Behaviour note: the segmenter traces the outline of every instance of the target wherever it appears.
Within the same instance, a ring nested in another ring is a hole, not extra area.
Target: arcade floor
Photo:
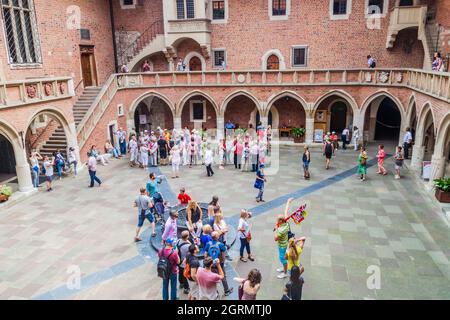
[[[375,166],[369,167],[368,181],[362,182],[356,177],[356,154],[353,150],[337,151],[330,170],[325,170],[323,158],[319,150],[312,150],[311,181],[304,181],[300,170],[300,146],[279,146],[279,165],[274,157],[266,186],[265,203],[259,206],[255,200],[254,173],[240,172],[229,166],[222,170],[215,166],[215,176],[207,179],[204,167],[184,168],[179,179],[170,179],[170,167],[163,167],[156,172],[168,176],[161,186],[164,196],[173,203],[180,187],[184,187],[193,198],[201,202],[208,202],[213,195],[218,195],[227,222],[235,229],[240,208],[250,209],[254,214],[251,223],[253,238],[251,245],[256,261],[244,263],[239,261],[237,244],[231,250],[232,261],[226,267],[229,283],[235,287],[235,293],[227,299],[237,298],[237,284],[231,279],[237,275],[245,276],[251,268],[258,268],[262,273],[263,280],[258,299],[280,299],[285,281],[277,279],[277,250],[272,231],[276,215],[283,212],[285,201],[291,196],[295,198],[292,209],[306,202],[309,215],[301,225],[291,227],[297,236],[304,235],[307,239],[300,263],[305,267],[303,299],[450,299],[450,227],[443,217],[440,206],[412,171],[404,170],[403,180],[393,180],[393,160],[387,159],[388,176],[377,176]],[[88,173],[84,170],[77,178],[69,177],[55,183],[54,192],[48,193],[41,188],[39,192],[0,213],[0,299],[161,299],[161,281],[156,275],[156,256],[149,243],[150,230],[146,224],[142,242],[135,244],[133,239],[137,217],[136,209],[132,207],[133,200],[147,180],[147,170],[128,167],[126,159],[114,160],[107,166],[98,166],[98,175],[103,181],[101,188],[88,189]],[[367,282],[374,268],[380,271],[380,287],[369,288]],[[375,147],[370,147],[368,154],[372,159],[375,154]],[[181,292],[180,299],[187,298]]]

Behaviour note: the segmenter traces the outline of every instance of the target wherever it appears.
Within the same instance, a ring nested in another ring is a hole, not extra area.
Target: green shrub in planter
[[[0,194],[4,195],[8,197],[12,195],[12,188],[6,185],[2,185],[1,188]]]
[[[306,131],[305,128],[300,128],[296,127],[291,130],[291,133],[294,138],[300,138],[304,136]]]
[[[442,178],[434,180],[434,184],[436,188],[445,192],[450,192],[450,177],[446,177]]]

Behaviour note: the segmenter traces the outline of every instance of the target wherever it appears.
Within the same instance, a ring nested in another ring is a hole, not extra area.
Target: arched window
[[[279,60],[278,56],[274,55],[270,55],[267,60],[267,70],[279,70]]]
[[[195,56],[191,58],[189,62],[189,70],[192,71],[201,71],[202,69],[202,63],[200,59],[196,56]]]

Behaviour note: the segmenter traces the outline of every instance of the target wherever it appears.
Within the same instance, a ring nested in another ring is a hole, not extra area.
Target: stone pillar
[[[430,180],[428,186],[429,189],[432,189],[434,185],[434,179],[438,179],[444,176],[446,163],[446,159],[444,156],[440,156],[442,155],[437,156],[433,154],[431,162],[432,162],[432,170]]]
[[[305,140],[306,144],[311,144],[313,143],[314,135],[314,119],[313,115],[309,115],[307,112],[306,118],[306,122],[305,131],[306,129],[305,136]]]
[[[183,129],[182,128],[182,124],[181,117],[174,117],[174,129],[179,130]]]
[[[268,126],[268,117],[264,116],[260,116],[260,121],[262,125],[266,130]]]
[[[411,163],[410,165],[411,169],[416,170],[420,170],[422,166],[422,162],[424,157],[425,147],[420,145],[414,145],[413,148],[411,158]]]
[[[359,143],[362,144],[364,143],[364,131],[368,130],[366,129],[368,128],[364,128],[364,114],[361,114],[360,110],[354,117],[353,126],[356,126],[359,130]],[[354,127],[350,128],[350,129],[353,134],[353,128]],[[352,139],[351,141],[353,141],[353,136]]]
[[[217,131],[216,138],[219,142],[219,140],[224,138],[224,131],[225,125],[224,118],[222,117],[217,117]]]
[[[16,161],[16,172],[18,180],[19,190],[21,192],[25,192],[25,193],[33,191],[33,186],[31,176],[30,166],[27,161],[26,153],[24,149],[20,149],[20,151],[16,150],[14,151],[18,154],[15,155]]]

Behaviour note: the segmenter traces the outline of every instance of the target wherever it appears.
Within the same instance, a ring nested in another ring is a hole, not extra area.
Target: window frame
[[[176,20],[184,20],[195,19],[196,15],[196,5],[195,0],[181,0],[183,3],[183,18],[179,18],[178,4],[178,0],[174,0],[175,4],[175,14]],[[193,11],[193,17],[188,17],[188,11],[187,7],[188,1],[192,1]]]
[[[228,0],[211,0],[210,3],[210,15],[211,23],[227,23],[228,21]],[[214,2],[224,2],[224,18],[220,19],[214,19],[214,10],[213,5],[214,7]]]
[[[388,10],[389,4],[389,0],[380,0],[383,1],[383,9],[381,13],[380,12],[380,17],[382,18],[386,17]],[[365,12],[365,17],[368,18],[375,18],[373,17],[378,14],[374,13],[370,13],[368,12],[369,6],[369,0],[365,0],[365,4],[364,8]]]
[[[309,53],[309,46],[307,45],[294,45],[292,46],[291,47],[291,68],[295,69],[306,68],[308,67]],[[294,57],[295,49],[304,49],[305,51],[305,63],[304,65],[294,64]]]
[[[204,123],[207,121],[206,110],[206,100],[191,100],[189,101],[190,111],[190,122],[197,123]],[[194,116],[193,108],[194,104],[202,104],[203,106],[203,120],[197,119],[194,120],[193,116]]]
[[[122,9],[135,9],[136,7],[136,2],[137,2],[136,0],[132,0],[133,2],[133,4],[129,5],[130,4],[125,4],[125,0],[120,0],[120,4]]]
[[[223,67],[220,65],[216,65],[215,62],[215,52],[219,51],[223,51],[224,53],[224,59],[226,67],[227,65],[227,53],[225,48],[216,48],[212,49],[212,58],[213,56],[212,63],[213,64],[212,67],[214,69],[220,69]]]
[[[329,3],[329,12],[330,20],[347,20],[349,19],[352,12],[352,0],[345,0],[346,2],[346,14],[334,14],[334,4],[335,0],[330,0]]]
[[[35,12],[34,0],[28,0],[28,6],[27,10],[29,13],[30,19],[30,26],[32,34],[33,49],[35,58],[35,61],[29,62],[32,60],[29,45],[28,33],[23,12],[24,12],[24,8],[20,0],[19,7],[13,5],[12,0],[8,0],[10,4],[6,5],[1,2],[0,1],[1,15],[3,22],[2,24],[4,44],[7,56],[7,62],[11,69],[23,69],[42,68],[43,60],[41,49],[40,40]],[[20,46],[18,42],[18,36],[15,23],[12,26],[15,50],[17,57],[18,62],[12,61],[12,56],[9,48],[8,39],[6,28],[6,22],[4,14],[4,9],[5,7],[12,11],[17,11],[13,8],[18,8],[20,17],[21,27],[24,32],[23,32],[25,56],[27,60],[23,63],[21,54],[17,54],[20,50]]]
[[[291,0],[286,0],[286,11],[285,15],[273,15],[273,1],[275,0],[268,0],[268,11],[269,19],[274,21],[281,20],[288,20],[290,14],[291,4]]]

